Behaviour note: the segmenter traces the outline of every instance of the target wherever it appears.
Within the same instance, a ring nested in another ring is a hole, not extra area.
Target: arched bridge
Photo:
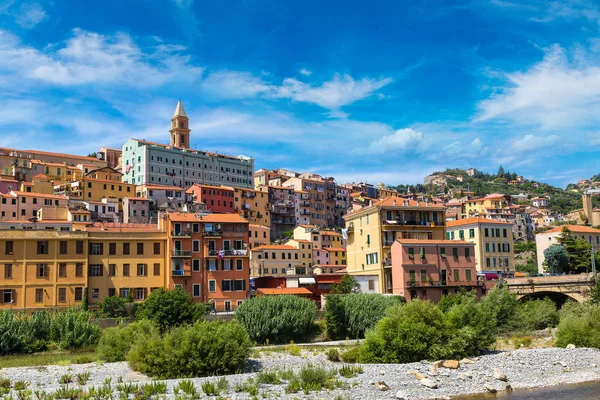
[[[510,291],[516,295],[518,299],[525,298],[538,298],[549,297],[558,302],[563,303],[569,298],[581,302],[586,301],[589,297],[589,292],[594,283],[592,274],[578,274],[576,275],[546,276],[540,277],[530,277],[505,279],[505,283]]]

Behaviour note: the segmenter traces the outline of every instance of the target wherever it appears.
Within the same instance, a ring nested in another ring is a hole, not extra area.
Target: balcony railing
[[[205,237],[222,237],[223,232],[221,231],[223,230],[213,230],[211,231],[206,231],[202,232],[202,236]]]
[[[179,268],[175,268],[173,269],[172,270],[172,276],[191,276],[191,272],[189,269]]]
[[[175,257],[191,257],[191,250],[183,250],[173,249],[172,252],[172,256]]]
[[[422,226],[426,227],[437,226],[444,226],[446,222],[442,221],[425,221],[405,220],[384,220],[383,223],[384,226]]]
[[[298,204],[302,207],[310,207],[310,202],[303,201]]]
[[[191,236],[191,231],[172,231],[171,234],[174,237],[187,237]]]
[[[248,252],[246,248],[240,249],[226,249],[228,250],[220,249],[210,249],[207,247],[205,247],[205,257],[220,257],[218,258],[227,257],[234,257],[247,256]]]
[[[255,195],[257,194],[253,193],[242,192],[241,197],[244,198],[254,198],[257,196]]]
[[[419,281],[408,281],[407,284],[408,287],[441,287],[450,286],[454,287],[459,286],[482,286],[483,282],[480,281],[462,282],[443,281],[437,280],[429,280],[425,282]]]

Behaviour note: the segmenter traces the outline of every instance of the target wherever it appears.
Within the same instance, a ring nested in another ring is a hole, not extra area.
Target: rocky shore
[[[288,394],[285,390],[287,384],[284,378],[280,384],[259,384],[258,398],[306,399],[449,399],[456,396],[480,393],[543,387],[600,380],[600,350],[577,348],[568,349],[552,348],[522,349],[485,355],[472,359],[456,360],[428,361],[406,364],[362,364],[362,373],[350,378],[337,377],[341,386],[331,390],[314,391],[306,394],[302,391]],[[8,378],[13,383],[20,380],[29,382],[28,390],[52,393],[60,388],[59,379],[66,374],[75,375],[89,371],[89,379],[85,385],[78,386],[74,381],[72,387],[90,388],[105,385],[108,377],[116,389],[117,382],[137,382],[141,384],[151,382],[149,378],[133,371],[124,363],[92,363],[79,365],[11,368],[0,370],[0,378]],[[339,369],[343,364],[328,361],[324,351],[304,349],[299,357],[283,351],[262,351],[250,360],[249,373],[225,376],[229,388],[220,393],[221,398],[238,399],[254,398],[252,394],[234,391],[235,387],[252,378],[256,379],[257,371],[283,371],[291,369],[297,371],[303,366],[310,364]],[[167,380],[167,397],[174,397],[174,389],[178,380]],[[216,381],[219,377],[192,379],[199,391],[202,383],[208,381]]]

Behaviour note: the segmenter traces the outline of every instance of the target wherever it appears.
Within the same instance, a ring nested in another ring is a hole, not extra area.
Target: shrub
[[[270,371],[267,370],[263,371],[259,371],[257,375],[257,382],[260,384],[277,384],[281,383],[281,382],[276,371]]]
[[[444,352],[449,356],[456,358],[461,358],[479,353],[481,349],[489,347],[495,342],[495,322],[492,316],[486,312],[481,304],[476,302],[475,297],[469,296],[464,296],[461,301],[452,306],[444,315],[444,318],[450,338],[446,343]]]
[[[106,296],[101,303],[99,303],[101,313],[106,317],[111,318],[128,317],[127,307],[126,309],[127,300],[119,296]]]
[[[206,381],[208,382],[203,382],[201,385],[202,389],[206,395],[211,396],[217,396],[219,395],[219,391],[215,383],[210,381]]]
[[[573,344],[579,347],[587,347],[600,348],[600,306],[596,305],[583,303],[583,304],[566,304],[561,311],[561,318],[556,331],[556,345],[559,347],[565,347],[569,344]]]
[[[356,376],[359,374],[363,373],[363,369],[361,366],[343,365],[338,371],[340,375],[346,378],[352,378]]]
[[[549,327],[555,327],[559,321],[559,314],[553,301],[547,298],[544,299],[532,300],[521,303],[518,304],[514,318],[510,326],[513,330],[528,331],[545,329]]]
[[[193,297],[181,288],[178,287],[173,290],[159,289],[152,292],[144,302],[137,306],[135,315],[137,320],[147,319],[155,323],[162,332],[174,327],[186,324],[191,324],[197,321],[202,320],[208,311],[207,305],[195,303]]]
[[[258,343],[265,343],[267,339],[274,343],[286,343],[292,340],[298,339],[310,332],[312,328],[316,313],[316,306],[309,300],[291,295],[282,295],[280,296],[263,296],[253,298],[244,302],[236,309],[235,318],[246,328],[251,339]]]
[[[453,306],[457,305],[462,304],[471,300],[471,299],[475,299],[475,294],[472,292],[468,292],[462,288],[459,292],[452,294],[448,295],[444,295],[440,301],[437,305],[440,309],[444,313],[450,310]]]
[[[327,353],[327,357],[329,361],[337,362],[340,361],[340,355],[338,350],[336,349],[329,349],[329,350]]]
[[[346,295],[328,295],[325,307],[325,318],[327,322],[327,332],[329,337],[333,339],[342,339],[347,337],[354,338],[363,338],[367,330],[372,328],[385,314],[386,310],[392,306],[402,304],[402,298],[397,296],[393,297],[376,294],[348,294]]]
[[[358,347],[353,347],[353,348],[342,353],[341,356],[342,361],[346,363],[354,363],[358,362],[360,355],[360,348]]]
[[[502,286],[495,286],[482,301],[482,305],[486,313],[493,316],[497,330],[503,331],[508,327],[513,320],[518,306],[518,302],[515,296],[508,291],[508,289]]]
[[[18,352],[21,348],[22,343],[20,329],[20,321],[18,321],[16,315],[12,312],[8,310],[2,310],[0,313],[0,355],[10,354]]]
[[[137,321],[129,325],[105,329],[102,333],[97,348],[98,353],[102,359],[108,362],[126,361],[126,356],[137,336],[139,333],[147,334],[151,331],[157,329],[151,322],[147,320]]]
[[[294,341],[290,341],[290,344],[285,346],[284,349],[289,352],[290,355],[295,356],[301,356],[301,347],[294,343]]]
[[[333,370],[329,370],[322,367],[316,366],[310,363],[309,365],[302,367],[299,373],[300,385],[305,392],[307,393],[313,390],[319,390],[325,385],[328,380],[336,375],[337,371]]]
[[[138,334],[132,347],[126,356],[131,367],[135,370],[161,379],[174,378],[184,378],[209,375],[235,373],[245,366],[250,355],[252,346],[247,333],[237,321],[230,322],[218,321],[210,322],[202,321],[190,326],[185,326],[173,328],[162,336],[155,330]]]
[[[100,327],[91,321],[91,313],[87,311],[79,311],[75,309],[70,309],[66,311],[55,313],[52,322],[50,335],[52,340],[59,344],[62,349],[74,349],[91,346],[96,344],[100,336]]]

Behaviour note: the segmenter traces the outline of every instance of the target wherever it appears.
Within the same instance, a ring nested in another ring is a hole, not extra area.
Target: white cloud
[[[25,29],[31,29],[44,20],[47,16],[47,14],[39,3],[32,3],[30,4],[24,4],[21,6],[20,11],[16,16],[15,20],[18,25]]]
[[[303,68],[298,72],[301,74],[305,76],[309,76],[313,73],[311,71],[305,68]]]
[[[140,87],[156,87],[171,81],[193,81],[201,75],[203,69],[191,65],[189,56],[180,54],[182,47],[160,44],[154,48],[143,49],[136,45],[128,34],[121,33],[111,36],[75,29],[72,37],[62,45],[52,46],[45,52],[21,45],[15,36],[5,31],[0,31],[0,71],[60,86],[68,86],[88,84],[118,85]]]
[[[582,127],[588,125],[596,125],[600,120],[600,69],[598,59],[590,52],[577,52],[577,57],[571,62],[566,51],[558,45],[552,45],[546,52],[542,61],[525,71],[506,74],[507,86],[499,93],[493,95],[479,104],[480,113],[475,121],[484,121],[496,119],[504,119],[523,125],[527,124],[539,126],[546,129],[553,128]]]
[[[410,150],[415,150],[420,146],[423,141],[423,133],[414,131],[411,127],[398,130],[392,135],[382,137],[379,139],[370,143],[366,149],[366,154],[382,154],[388,152]]]
[[[271,86],[265,82],[262,78],[256,76],[248,72],[234,71],[226,71],[224,70],[211,73],[206,77],[202,83],[202,88],[210,94],[218,98],[231,99],[237,99],[252,98],[267,92],[271,90]]]
[[[512,144],[512,151],[520,152],[524,152],[535,151],[555,146],[559,141],[560,137],[556,135],[552,135],[544,137],[539,137],[529,134],[519,139],[514,140]]]
[[[480,138],[476,138],[466,145],[460,141],[453,142],[443,147],[443,150],[438,153],[432,153],[430,158],[441,160],[472,159],[477,159],[488,154],[488,148],[483,143]]]

